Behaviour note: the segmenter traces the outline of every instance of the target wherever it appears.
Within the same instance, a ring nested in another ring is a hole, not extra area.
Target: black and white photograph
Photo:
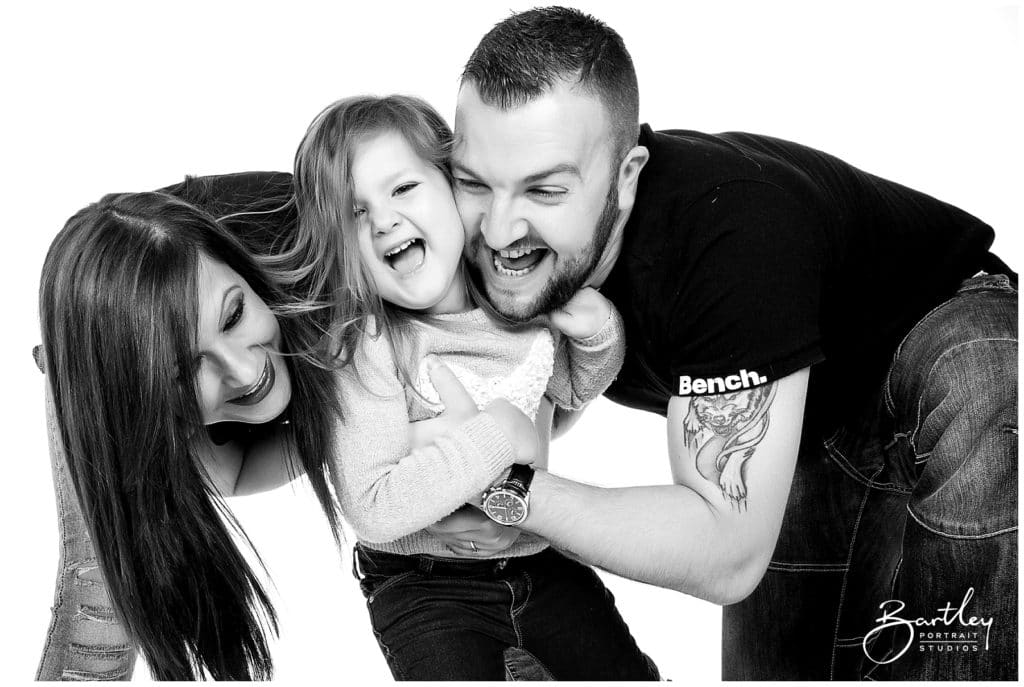
[[[4,190],[13,246],[1,278],[13,318],[3,343],[12,475],[4,501],[8,681],[262,681],[381,684],[397,681],[1016,681],[1018,677],[1018,274],[1024,255],[1024,51],[1021,0],[771,1],[374,2],[93,2],[19,3],[2,11]]]

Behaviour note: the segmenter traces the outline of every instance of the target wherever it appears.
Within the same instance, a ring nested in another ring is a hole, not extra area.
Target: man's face
[[[475,275],[495,309],[512,319],[524,321],[564,304],[583,284],[598,261],[618,214],[617,165],[613,162],[611,130],[604,106],[594,97],[576,92],[566,83],[525,105],[507,111],[483,103],[472,84],[465,84],[460,92],[455,122],[456,142],[452,157],[455,197],[467,235],[466,253]]]

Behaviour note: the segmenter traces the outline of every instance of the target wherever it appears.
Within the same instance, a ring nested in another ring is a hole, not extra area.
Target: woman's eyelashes
[[[228,317],[224,324],[223,331],[227,332],[234,328],[240,321],[244,313],[245,303],[244,297],[240,296],[236,300]]]
[[[245,301],[244,296],[239,295],[233,302],[230,308],[230,311],[222,327],[222,332],[228,332],[235,328],[243,318],[245,307]],[[193,374],[197,373],[201,368],[206,356],[202,354],[195,356],[192,362],[192,370]]]

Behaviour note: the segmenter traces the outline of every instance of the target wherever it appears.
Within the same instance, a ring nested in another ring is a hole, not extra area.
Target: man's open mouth
[[[384,261],[393,269],[403,275],[412,273],[422,265],[425,257],[425,245],[422,239],[414,238],[408,240],[384,253]]]
[[[260,377],[246,392],[239,396],[229,400],[228,402],[236,405],[249,406],[257,404],[263,400],[271,391],[275,382],[275,370],[269,353],[268,352],[265,365]]]
[[[548,248],[536,247],[507,249],[492,252],[493,263],[497,272],[502,275],[512,277],[520,277],[529,274],[544,258],[549,252]]]

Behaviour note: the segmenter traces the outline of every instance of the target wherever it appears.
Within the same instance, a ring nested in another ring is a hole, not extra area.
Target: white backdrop
[[[26,4],[5,8],[0,37],[2,64],[2,206],[8,246],[2,284],[7,322],[2,340],[7,480],[3,502],[3,642],[7,680],[31,680],[48,621],[57,556],[56,528],[42,409],[42,379],[28,355],[38,338],[35,292],[46,247],[69,215],[108,192],[151,189],[192,175],[259,169],[289,170],[295,147],[312,116],[337,97],[364,92],[409,92],[426,98],[451,120],[460,68],[483,32],[513,9],[525,9],[537,2],[332,2],[178,2]],[[958,2],[812,3],[655,2],[576,2],[619,30],[633,54],[640,81],[642,119],[655,127],[753,131],[801,141],[960,206],[997,227],[996,250],[1017,269],[1021,264],[1024,91],[1019,2],[984,0]],[[286,489],[233,502],[269,566],[279,591],[283,634],[274,651],[280,679],[354,679],[359,683],[391,679],[371,634],[360,594],[348,571],[348,551],[339,559],[309,493]],[[718,678],[720,613],[715,606],[679,594],[605,576],[641,646],[656,660],[666,678],[702,682]],[[552,469],[600,485],[667,482],[663,421],[600,400],[569,436],[553,445]]]

